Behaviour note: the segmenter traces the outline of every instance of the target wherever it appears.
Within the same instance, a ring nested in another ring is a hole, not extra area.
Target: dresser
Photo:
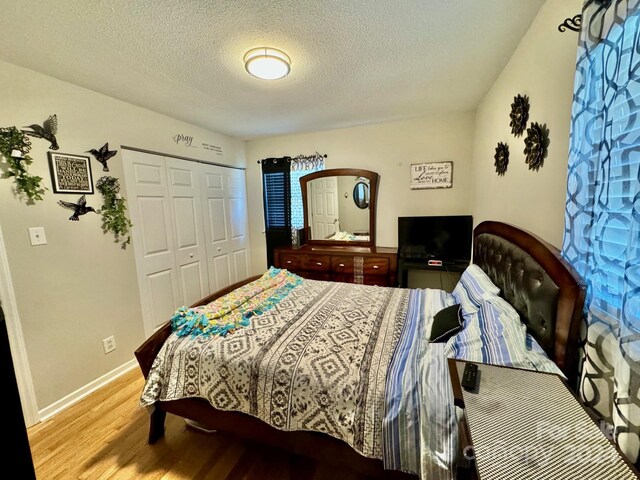
[[[393,287],[397,285],[397,248],[381,247],[335,246],[304,245],[298,248],[287,247],[276,249],[274,253],[274,266],[278,268],[284,268],[305,278],[319,280],[326,280],[342,282]]]

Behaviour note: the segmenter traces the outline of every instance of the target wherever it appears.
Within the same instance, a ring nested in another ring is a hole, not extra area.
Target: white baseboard
[[[39,412],[40,421],[44,421],[50,418],[64,410],[98,389],[104,386],[137,366],[137,360],[133,359],[128,362],[93,381],[50,405],[40,410]]]

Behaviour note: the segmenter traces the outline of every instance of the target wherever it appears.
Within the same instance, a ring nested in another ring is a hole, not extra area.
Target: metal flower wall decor
[[[529,118],[529,100],[528,96],[519,94],[513,98],[515,99],[511,105],[510,119],[511,133],[517,137],[521,136],[525,129]]]
[[[494,163],[496,171],[499,176],[504,176],[508,166],[509,160],[509,147],[506,143],[502,142],[498,142],[495,151],[494,160],[495,158],[495,163]]]
[[[527,127],[527,134],[525,138],[525,147],[524,152],[525,156],[525,160],[528,165],[530,170],[538,171],[541,166],[543,166],[544,159],[547,155],[550,141],[549,136],[549,130],[545,124],[541,124],[533,121],[528,129]]]

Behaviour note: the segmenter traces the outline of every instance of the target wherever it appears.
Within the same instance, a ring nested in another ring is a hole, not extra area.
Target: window
[[[275,248],[291,245],[291,237],[292,229],[303,229],[303,208],[300,184],[300,178],[312,172],[324,169],[324,156],[317,154],[310,156],[271,158],[262,160],[263,190],[263,196],[265,220],[265,230],[268,267],[273,265],[273,253]]]
[[[640,331],[640,62],[639,14],[635,12],[621,24],[613,25],[606,38],[578,58],[571,138],[565,235],[563,245],[563,253],[588,282],[588,303],[592,313],[622,321],[625,327]]]

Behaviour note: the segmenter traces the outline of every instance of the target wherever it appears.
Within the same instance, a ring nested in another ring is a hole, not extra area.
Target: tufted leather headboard
[[[577,371],[577,360],[578,332],[584,302],[585,286],[579,276],[561,256],[557,249],[535,235],[508,224],[491,221],[487,221],[479,224],[474,230],[473,262],[485,271],[500,290],[500,294],[516,309],[530,332],[565,374],[571,386],[575,386]]]

